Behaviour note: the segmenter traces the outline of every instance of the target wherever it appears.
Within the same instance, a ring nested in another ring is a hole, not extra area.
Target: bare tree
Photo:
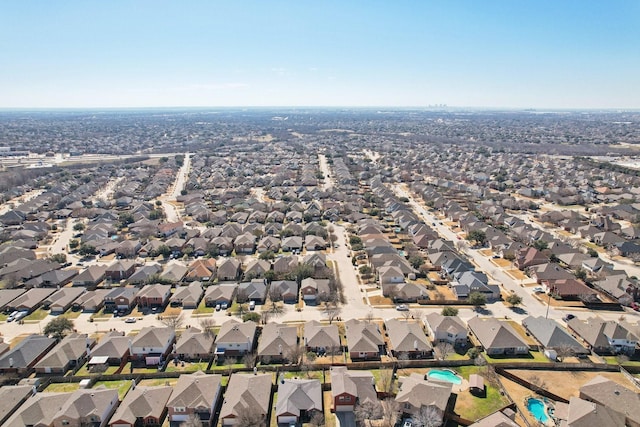
[[[248,294],[246,290],[244,289],[238,289],[236,293],[236,301],[237,301],[240,306],[248,301]]]
[[[259,409],[255,407],[245,407],[238,415],[236,426],[239,427],[266,427],[266,419],[265,414],[260,413]]]
[[[374,315],[372,311],[369,311],[366,315],[364,319],[367,323],[372,323],[373,319],[374,319]]]
[[[256,354],[252,353],[247,353],[243,356],[242,361],[243,365],[244,364],[246,368],[251,369],[252,369],[256,366],[257,362],[257,358]]]
[[[184,322],[184,318],[182,313],[176,316],[162,316],[161,321],[161,323],[167,327],[168,327],[175,331],[175,330],[180,328],[183,326]]]
[[[188,416],[187,420],[181,423],[179,427],[202,427],[203,425],[201,420],[199,416],[195,414],[192,414]]]
[[[269,288],[269,293],[268,293],[270,301],[273,303],[276,302],[281,301],[283,298],[282,290],[278,287],[272,284]]]
[[[382,427],[395,427],[401,415],[399,403],[393,398],[388,398],[383,400],[381,404],[382,408]]]
[[[387,393],[391,393],[393,386],[393,369],[381,369],[379,372],[379,381],[378,383],[380,387],[382,392]]]
[[[228,371],[228,375],[231,375],[233,371],[233,365],[236,365],[238,360],[232,357],[225,357],[224,362],[224,366],[226,366]]]
[[[441,426],[443,421],[442,416],[439,411],[435,407],[431,406],[424,406],[412,416],[413,421],[413,425],[417,427],[437,427]]]
[[[312,427],[324,427],[325,425],[325,419],[323,414],[319,411],[315,411],[309,422],[309,426]]]
[[[299,344],[288,349],[286,353],[286,357],[291,364],[298,365],[301,363],[302,358],[304,354],[305,348]]]
[[[267,304],[266,309],[272,316],[277,317],[283,315],[285,311],[285,308],[283,304],[272,301],[271,302]]]
[[[563,360],[568,357],[572,357],[575,356],[575,349],[571,346],[568,344],[563,344],[556,346],[554,349],[561,360]]]
[[[339,306],[335,303],[331,303],[327,302],[324,306],[323,311],[324,315],[328,318],[329,324],[333,324],[332,323],[340,314],[342,310],[340,306]]]
[[[448,356],[450,354],[454,351],[454,347],[448,342],[444,341],[440,341],[437,345],[436,343],[436,349],[439,354],[440,358],[444,361]]]
[[[379,419],[383,417],[383,409],[381,403],[378,401],[367,400],[357,404],[354,411],[357,420],[362,424],[366,423],[370,427],[372,426],[372,420]]]
[[[199,322],[201,328],[204,334],[209,338],[214,338],[215,336],[215,332],[214,330],[216,323],[215,319],[211,317],[206,317],[208,318],[201,318]]]

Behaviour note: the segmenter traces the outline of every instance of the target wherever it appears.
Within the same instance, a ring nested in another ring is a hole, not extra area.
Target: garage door
[[[287,424],[296,423],[297,421],[296,417],[294,416],[279,416],[278,419],[278,423],[283,424]]]

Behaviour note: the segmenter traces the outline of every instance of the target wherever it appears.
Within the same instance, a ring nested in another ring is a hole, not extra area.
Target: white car
[[[132,317],[128,317],[130,318],[125,319],[125,323],[136,323],[136,318]]]
[[[399,304],[401,305],[397,305],[396,308],[397,311],[409,311],[409,307],[408,306],[404,304]]]
[[[533,292],[536,293],[544,293],[544,289],[543,288],[538,286],[538,287],[533,288]]]

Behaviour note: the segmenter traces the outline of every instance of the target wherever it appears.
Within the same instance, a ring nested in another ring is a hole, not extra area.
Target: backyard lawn
[[[48,385],[45,390],[47,392],[71,392],[79,389],[79,383],[77,382],[73,382],[71,383],[53,383]]]
[[[39,308],[27,316],[23,319],[25,322],[30,321],[37,321],[45,319],[49,314],[49,311]]]
[[[110,389],[117,389],[118,393],[119,399],[122,400],[131,386],[133,381],[129,380],[122,380],[120,381],[102,381],[96,382],[93,388],[98,388],[99,386],[103,386]]]

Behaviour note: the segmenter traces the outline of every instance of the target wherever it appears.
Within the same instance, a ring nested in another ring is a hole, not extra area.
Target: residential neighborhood
[[[226,112],[213,116],[200,111],[171,125],[147,113],[125,119],[136,123],[129,138],[115,130],[106,137],[101,129],[123,120],[106,114],[97,128],[88,130],[56,117],[32,119],[53,137],[39,145],[18,131],[18,118],[0,113],[0,130],[10,149],[0,157],[0,396],[0,424],[11,426],[377,426],[637,426],[640,383],[640,174],[634,166],[638,128],[630,125],[626,134],[609,125],[612,120],[637,122],[637,114],[599,113],[548,115],[506,113],[468,115],[436,111],[390,114],[367,111],[287,114],[255,110],[243,116]],[[627,144],[600,143],[604,135]],[[85,141],[97,142],[103,151],[92,151]],[[72,131],[76,138],[59,139]]]

